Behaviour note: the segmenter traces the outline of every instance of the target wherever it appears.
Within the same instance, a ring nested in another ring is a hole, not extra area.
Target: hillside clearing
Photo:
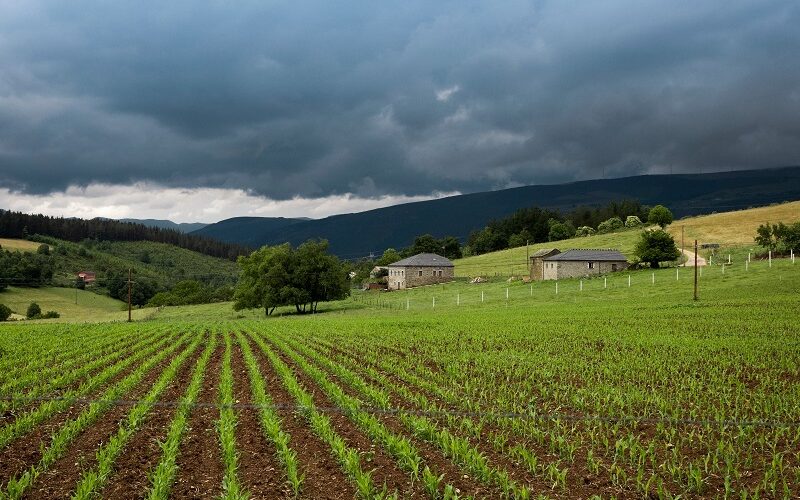
[[[746,245],[755,247],[754,238],[758,226],[768,222],[773,223],[781,222],[788,223],[800,222],[800,201],[786,203],[749,209],[685,218],[674,222],[667,229],[680,244],[681,228],[685,231],[684,238],[688,248],[690,241],[697,239],[702,243],[719,243],[726,246],[739,245]]]
[[[30,241],[18,239],[0,238],[0,249],[5,250],[14,251],[31,252],[35,252],[38,248],[41,243]]]
[[[58,319],[44,320],[37,320],[37,322],[90,322],[111,321],[127,319],[127,310],[124,302],[88,291],[56,287],[28,288],[10,287],[0,293],[0,303],[5,304],[17,314],[24,316],[28,306],[32,302],[36,302],[44,312],[54,310],[62,316]],[[135,317],[142,318],[151,310],[135,310]]]

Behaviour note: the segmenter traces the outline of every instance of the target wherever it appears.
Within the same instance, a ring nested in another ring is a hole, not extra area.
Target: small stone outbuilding
[[[529,259],[530,261],[530,278],[537,281],[544,279],[544,269],[543,260],[546,258],[560,253],[560,250],[556,249],[540,249],[531,255]]]
[[[451,281],[454,279],[454,265],[448,258],[432,253],[421,253],[389,265],[388,286],[390,290],[396,290]]]
[[[586,277],[620,271],[625,269],[629,266],[626,257],[617,250],[603,249],[599,250],[593,249],[576,249],[543,258],[543,279],[547,280]]]

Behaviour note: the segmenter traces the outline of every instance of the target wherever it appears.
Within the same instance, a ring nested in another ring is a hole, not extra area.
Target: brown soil
[[[165,440],[171,422],[177,412],[177,406],[152,406],[149,417],[132,437],[115,463],[114,470],[100,496],[105,499],[131,499],[144,497],[150,485],[148,475],[155,467],[163,454],[160,444]],[[204,349],[201,345],[196,352],[185,362],[174,379],[159,397],[160,402],[178,402],[184,396],[197,363]]]
[[[435,446],[415,437],[406,428],[396,415],[384,414],[378,414],[378,418],[393,434],[404,436],[413,445],[424,460],[424,464],[429,466],[432,472],[438,476],[444,474],[444,477],[441,482],[441,486],[449,484],[456,488],[461,496],[472,496],[478,498],[496,498],[502,496],[502,491],[492,486],[483,484],[464,472],[463,468],[450,460]],[[344,392],[350,396],[362,400],[356,390],[332,373],[320,366],[328,375],[331,380],[336,380]],[[368,402],[363,405],[369,406]]]
[[[421,498],[425,496],[418,483],[412,485],[409,474],[399,468],[394,460],[378,443],[374,442],[344,414],[336,412],[332,412],[327,414],[335,431],[344,439],[348,446],[357,450],[361,454],[363,470],[373,470],[372,477],[375,485],[381,488],[384,483],[390,492],[396,490],[401,493],[401,498]],[[291,367],[297,379],[306,390],[313,396],[315,405],[322,407],[332,407],[336,406],[305,372],[283,353],[275,347],[284,363]]]
[[[50,398],[57,398],[69,391],[77,388],[83,383],[112,365],[117,363],[126,357],[130,353],[121,351],[112,359],[103,365],[69,383],[66,383],[54,389],[43,397]],[[34,399],[28,402],[20,404],[15,408],[7,411],[0,415],[0,425],[8,425],[12,423],[21,415],[34,410],[47,400],[40,400]],[[96,357],[105,356],[108,352],[101,352]],[[126,349],[131,346],[121,346],[120,349]],[[28,386],[28,395],[33,388]]]
[[[302,497],[326,500],[351,499],[355,497],[355,491],[352,484],[342,471],[339,465],[333,457],[330,448],[314,434],[303,417],[292,411],[287,411],[282,414],[282,429],[291,436],[290,446],[297,454],[304,480],[302,486]],[[292,405],[297,404],[284,387],[280,378],[269,361],[256,345],[251,342],[253,350],[273,403],[277,405]]]
[[[258,408],[236,407],[237,426],[235,431],[237,448],[239,453],[238,474],[242,487],[254,498],[291,498],[291,489],[287,484],[284,470],[276,455],[276,447],[266,436],[261,427]],[[232,353],[232,369],[234,380],[234,401],[238,404],[253,404],[248,373],[240,348],[238,343]]]
[[[178,469],[171,496],[175,498],[218,498],[221,494],[222,479],[224,475],[220,447],[215,423],[219,418],[219,406],[196,406],[192,411],[188,421],[187,430],[180,447],[176,464]],[[218,405],[218,388],[224,353],[224,344],[219,342],[207,365],[202,389],[198,396],[199,404]]]
[[[45,421],[37,425],[27,434],[14,441],[0,453],[0,484],[5,485],[9,479],[20,474],[25,470],[37,464],[41,458],[43,447],[49,446],[52,436],[67,422],[77,417],[86,409],[87,404],[79,402],[70,406],[64,411],[57,413]],[[89,400],[98,396],[133,372],[141,363],[130,365],[93,392],[83,397]]]
[[[40,476],[28,494],[28,498],[44,499],[67,498],[76,486],[84,472],[90,470],[96,466],[96,451],[113,435],[132,409],[131,405],[119,405],[110,407],[94,424],[77,436],[69,446],[65,454]],[[168,367],[172,357],[168,357],[156,365],[153,369],[149,370],[141,382],[132,390],[124,395],[125,399],[135,401],[141,399],[151,388],[161,374]]]
[[[489,437],[484,433],[474,444],[487,458],[491,466],[509,473],[510,477],[520,484],[526,485],[534,492],[544,492],[552,494],[547,481],[532,474],[526,467],[505,455],[496,451],[493,447],[487,445]],[[381,373],[395,385],[401,385],[414,392],[423,394],[432,401],[441,402],[436,397],[423,389],[409,384],[390,374],[383,372]],[[383,390],[387,390],[392,394],[396,407],[412,410],[421,410],[415,403],[404,400],[400,394],[395,391],[393,387],[382,387]],[[448,424],[446,418],[430,418],[440,426],[446,428],[454,435],[463,437],[461,432]],[[359,370],[355,370],[370,383],[375,386],[380,387],[379,383],[370,379],[367,375]],[[402,424],[393,417],[383,416],[385,422],[394,420],[398,429]],[[540,449],[538,455],[543,459],[544,452]],[[351,356],[345,356],[352,360],[356,363],[355,359]],[[545,464],[550,460],[544,460]],[[482,495],[487,493],[477,493]]]

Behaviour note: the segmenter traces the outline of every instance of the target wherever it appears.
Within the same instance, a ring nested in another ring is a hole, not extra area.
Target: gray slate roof
[[[391,264],[387,267],[454,267],[454,264],[448,259],[439,255],[431,253],[421,253],[416,255],[415,255]]]
[[[561,252],[557,249],[553,248],[544,248],[546,249],[541,249],[537,251],[530,255],[530,258],[534,258],[541,257],[547,255],[552,252]]]
[[[543,259],[546,261],[616,261],[622,262],[627,261],[626,257],[618,250],[606,249],[574,249]]]

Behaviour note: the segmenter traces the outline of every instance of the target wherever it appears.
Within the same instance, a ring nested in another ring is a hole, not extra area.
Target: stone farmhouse
[[[432,253],[420,253],[389,265],[388,286],[390,290],[396,290],[451,281],[454,279],[454,265],[448,258]]]
[[[542,279],[547,280],[587,277],[625,270],[628,266],[627,258],[617,250],[604,249],[600,250],[594,249],[575,249],[551,255],[542,259]]]

